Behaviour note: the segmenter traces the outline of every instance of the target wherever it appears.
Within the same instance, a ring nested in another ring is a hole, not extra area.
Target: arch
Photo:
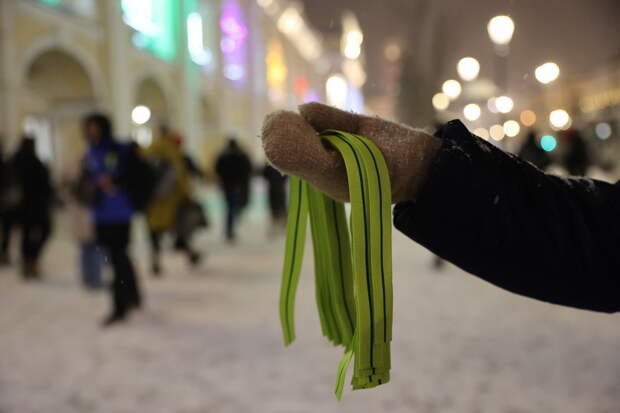
[[[154,123],[163,123],[170,124],[171,120],[171,102],[166,92],[166,90],[156,78],[149,76],[144,76],[140,81],[136,82],[133,105],[143,105],[148,107],[151,111],[151,121]]]
[[[88,52],[61,37],[45,37],[37,40],[22,54],[19,73],[21,77],[20,84],[26,86],[28,79],[28,73],[29,69],[38,57],[49,51],[57,50],[70,56],[80,64],[89,76],[93,90],[95,100],[100,104],[108,99],[103,75],[99,68],[95,58]]]
[[[96,100],[95,92],[91,78],[84,67],[72,56],[59,49],[50,49],[39,54],[27,69],[25,75],[25,85],[27,91],[34,94],[37,98],[42,99],[52,105],[86,102],[90,103]]]
[[[137,105],[140,98],[139,94],[141,86],[145,84],[145,82],[151,82],[159,88],[166,103],[166,110],[167,112],[164,120],[171,125],[175,124],[177,112],[171,102],[178,102],[177,96],[174,93],[174,87],[168,76],[161,70],[147,70],[141,72],[134,78],[133,87],[133,103]]]

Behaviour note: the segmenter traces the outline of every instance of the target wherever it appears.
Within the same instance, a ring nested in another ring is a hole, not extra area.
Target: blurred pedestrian
[[[190,183],[190,189],[188,197],[182,202],[177,213],[175,228],[175,235],[174,248],[178,251],[185,251],[188,255],[190,264],[194,266],[198,265],[204,254],[204,250],[199,253],[192,248],[192,238],[196,231],[202,228],[208,228],[210,224],[204,205],[197,201],[194,197],[191,189],[194,181],[201,182],[205,180],[205,175],[201,168],[195,163],[193,159],[183,148],[184,138],[180,135],[176,135],[174,139],[180,150],[183,158],[184,164]]]
[[[266,164],[263,169],[262,174],[267,183],[268,189],[268,200],[271,218],[270,234],[274,235],[281,231],[286,225],[286,215],[287,211],[286,204],[286,176],[278,171],[270,165]]]
[[[227,209],[227,214],[225,231],[226,239],[231,243],[236,240],[235,224],[237,219],[243,208],[247,205],[249,196],[249,184],[252,168],[250,160],[248,156],[239,146],[235,138],[230,138],[226,147],[218,157],[216,163],[216,172],[219,178],[225,197]]]
[[[72,228],[79,250],[79,267],[82,283],[85,288],[92,290],[97,290],[104,287],[102,272],[104,263],[104,255],[101,249],[97,244],[95,233],[95,223],[90,209],[94,187],[89,175],[88,169],[85,162],[78,162],[77,168],[73,169],[66,178],[69,193],[65,192],[64,200],[68,210]]]
[[[9,185],[10,181],[8,164],[4,154],[4,150],[2,145],[0,145],[0,265],[4,265],[9,264],[9,256],[8,251],[10,242],[11,222],[12,220],[8,218],[12,208],[10,200],[9,189]],[[0,143],[3,142],[1,135],[0,137]]]
[[[111,121],[103,114],[94,113],[83,119],[83,132],[89,146],[84,159],[93,190],[91,202],[96,228],[96,237],[98,245],[104,249],[113,267],[113,281],[111,285],[112,299],[112,311],[102,322],[106,326],[125,320],[130,311],[141,306],[141,296],[135,270],[128,252],[130,240],[130,224],[134,211],[124,179],[124,171],[128,168],[131,146],[114,140]]]
[[[146,149],[145,154],[156,170],[156,183],[153,197],[146,211],[151,244],[151,268],[153,276],[160,276],[162,272],[161,254],[163,236],[167,233],[172,233],[175,227],[181,206],[190,197],[190,184],[185,161],[178,142],[180,140],[166,126],[162,126],[159,135],[150,146]],[[193,250],[187,242],[182,242],[180,248],[186,252],[190,263],[195,264],[200,260],[200,254]]]
[[[39,259],[51,232],[51,212],[54,200],[53,190],[48,169],[38,157],[35,148],[35,139],[30,136],[24,136],[16,152],[9,162],[8,167],[11,171],[13,183],[9,185],[13,192],[11,203],[15,206],[12,213],[15,220],[12,224],[18,223],[21,233],[21,273],[24,279],[40,279]]]
[[[532,130],[527,133],[526,139],[518,154],[520,158],[533,164],[543,171],[551,164],[551,159],[547,152],[543,150],[538,142],[538,134]]]
[[[579,131],[573,128],[570,129],[561,133],[567,145],[567,150],[564,157],[564,165],[570,175],[575,176],[582,176],[586,175],[588,169],[591,164],[591,160],[587,143]]]

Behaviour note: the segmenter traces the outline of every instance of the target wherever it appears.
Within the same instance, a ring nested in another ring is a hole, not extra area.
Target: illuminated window
[[[177,54],[176,41],[177,23],[177,19],[179,11],[179,2],[175,0],[121,0],[121,5],[123,12],[123,18],[126,24],[133,28],[135,31],[133,38],[133,42],[136,47],[148,50],[158,57],[167,60],[173,60]]]
[[[267,83],[269,87],[269,95],[272,101],[280,101],[284,99],[285,95],[285,86],[288,74],[287,68],[285,63],[283,46],[278,40],[274,39],[269,42],[265,62],[266,60],[266,67]]]
[[[246,75],[245,69],[246,63],[246,54],[248,30],[247,26],[245,25],[243,13],[240,4],[235,0],[224,0],[219,24],[222,34],[221,42],[220,46],[223,53],[224,63],[224,76],[230,80],[238,84],[245,79]]]

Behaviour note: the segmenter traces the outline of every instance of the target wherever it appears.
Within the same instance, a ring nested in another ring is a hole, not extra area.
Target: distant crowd
[[[110,286],[111,296],[111,311],[101,322],[104,327],[126,320],[131,311],[142,307],[142,297],[139,280],[129,250],[132,218],[143,213],[148,229],[150,244],[150,268],[153,276],[160,277],[164,272],[162,253],[165,238],[169,237],[174,250],[183,253],[191,266],[199,266],[205,252],[192,241],[197,230],[209,228],[210,220],[206,205],[196,197],[193,188],[205,181],[205,173],[184,150],[182,137],[163,124],[149,147],[141,148],[137,144],[116,139],[111,121],[105,114],[93,113],[82,119],[82,134],[88,146],[75,170],[68,173],[57,187],[53,185],[48,168],[37,155],[35,136],[24,136],[14,154],[7,158],[0,154],[0,264],[9,265],[13,262],[11,243],[16,232],[20,232],[19,271],[24,280],[36,280],[41,277],[40,258],[52,232],[55,207],[61,205],[67,210],[79,250],[79,268],[84,286],[89,289],[104,288],[103,270],[108,262],[112,270]],[[237,220],[249,201],[251,179],[254,173],[251,160],[234,138],[230,138],[215,161],[215,170],[226,207],[224,239],[232,245],[237,241]],[[269,205],[272,220],[271,233],[281,233],[286,219],[285,177],[268,165],[257,172],[266,180]]]

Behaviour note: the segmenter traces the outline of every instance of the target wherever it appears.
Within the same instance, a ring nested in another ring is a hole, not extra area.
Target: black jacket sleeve
[[[547,174],[533,166],[471,134],[460,121],[451,121],[435,134],[444,141],[427,180],[416,201],[397,204],[394,211],[394,223],[397,229],[438,255],[468,272],[509,291],[540,300],[577,308],[606,312],[620,311],[620,186],[585,178],[564,178]]]

